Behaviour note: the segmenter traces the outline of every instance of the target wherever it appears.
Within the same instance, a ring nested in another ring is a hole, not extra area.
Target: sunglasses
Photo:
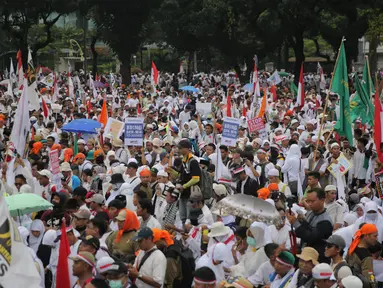
[[[337,246],[333,244],[327,243],[326,246],[326,248],[330,249],[334,247],[338,247]]]

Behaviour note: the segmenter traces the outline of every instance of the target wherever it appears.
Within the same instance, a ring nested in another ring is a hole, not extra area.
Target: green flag
[[[351,124],[351,119],[349,97],[349,92],[348,81],[347,66],[345,50],[343,40],[339,52],[337,63],[335,68],[335,72],[332,80],[332,84],[331,91],[339,95],[340,101],[340,116],[334,128],[335,131],[341,136],[345,136],[348,140],[351,146],[353,143],[353,138]]]
[[[295,98],[298,94],[298,89],[293,80],[292,82],[291,80],[290,84],[290,88],[291,92],[294,97]]]
[[[360,81],[358,76],[356,73],[354,76],[354,86],[356,91],[355,95],[350,104],[351,108],[351,120],[352,122],[359,118],[363,124],[369,123],[367,124],[373,125],[374,117],[374,108],[369,97],[367,92]]]
[[[78,142],[77,132],[74,136],[73,150],[74,156],[77,154],[78,154],[78,147],[77,140]]]
[[[370,73],[368,58],[366,58],[365,61],[364,69],[363,70],[362,85],[364,89],[367,93],[369,99],[371,99],[371,94],[372,96],[375,92],[374,85],[373,85]]]

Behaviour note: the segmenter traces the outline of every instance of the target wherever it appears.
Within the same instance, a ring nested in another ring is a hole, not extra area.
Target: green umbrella
[[[278,72],[279,76],[284,77],[288,77],[290,74],[286,72],[283,71],[279,71],[281,72]]]
[[[25,193],[23,194],[18,194],[5,197],[11,216],[14,217],[32,213],[37,212],[48,209],[53,206],[53,204],[44,199],[40,196],[30,193]]]

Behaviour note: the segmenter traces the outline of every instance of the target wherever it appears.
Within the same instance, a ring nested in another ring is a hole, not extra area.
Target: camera
[[[286,200],[287,200],[287,204],[290,209],[292,208],[293,204],[297,202],[297,197],[293,195],[289,195],[291,196],[288,196]]]

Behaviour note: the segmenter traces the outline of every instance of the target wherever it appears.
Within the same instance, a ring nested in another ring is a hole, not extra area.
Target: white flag
[[[324,75],[323,70],[319,62],[318,61],[317,67],[317,71],[320,76],[320,89],[322,90],[326,89],[326,81]]]
[[[30,84],[26,86],[28,87],[27,91],[28,95],[27,98],[29,102],[29,110],[34,110],[39,111],[40,107],[39,99],[37,91],[37,84],[36,77],[34,69],[32,57],[30,48],[29,50],[28,48],[28,71],[27,75],[28,81],[26,82],[24,80],[24,85],[25,83]]]
[[[282,80],[279,75],[278,71],[276,70],[267,80],[270,84],[270,86],[278,85],[278,84],[282,82]]]
[[[13,64],[12,56],[10,59],[10,79],[12,84],[17,82],[17,76],[16,76]]]
[[[214,180],[217,181],[222,178],[229,179],[231,179],[231,174],[228,168],[224,164],[222,160],[222,156],[221,151],[220,149],[217,149],[217,164],[215,168],[215,175]]]
[[[13,97],[12,81],[11,78],[6,81],[8,81],[7,90],[6,94],[11,96]]]
[[[0,279],[0,285],[5,288],[12,287],[20,287],[41,288],[40,283],[41,279],[31,255],[28,249],[29,249],[23,242],[16,225],[10,215],[6,202],[2,193],[0,193],[0,264],[1,268]]]
[[[26,140],[29,132],[30,132],[29,112],[28,99],[28,82],[26,78],[24,80],[22,94],[19,101],[14,119],[15,119],[10,138],[11,145],[16,149],[18,154],[22,157],[24,156],[24,152],[26,144]]]
[[[98,95],[97,90],[94,84],[94,82],[92,78],[92,76],[93,75],[89,74],[89,87],[92,89],[93,93],[93,98],[96,99],[97,99]]]

